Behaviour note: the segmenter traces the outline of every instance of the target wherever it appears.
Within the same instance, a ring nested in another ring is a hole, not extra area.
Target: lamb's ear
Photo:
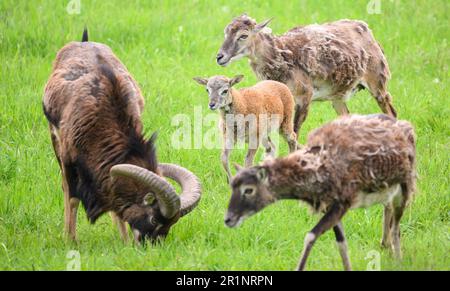
[[[230,82],[230,86],[233,86],[238,83],[241,82],[244,77],[244,75],[237,75],[231,79]]]
[[[234,166],[237,172],[238,172],[244,169],[245,168],[236,163],[234,163]]]
[[[257,177],[259,182],[266,182],[268,178],[268,173],[266,168],[264,167],[259,167],[257,171]]]
[[[201,85],[207,86],[205,85],[208,83],[208,79],[207,78],[195,77],[192,79],[195,81]]]
[[[257,33],[261,31],[271,22],[273,18],[269,18],[271,19],[268,19],[263,22],[258,24],[254,27],[252,31],[255,33]]]

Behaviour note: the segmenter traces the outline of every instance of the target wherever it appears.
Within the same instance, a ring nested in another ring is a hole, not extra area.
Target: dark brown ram
[[[87,41],[86,29],[81,42],[72,42],[63,47],[58,53],[53,66],[53,71],[46,86],[43,101],[44,112],[49,122],[52,142],[62,173],[66,231],[71,239],[76,239],[76,221],[78,204],[81,200],[89,220],[93,224],[104,212],[111,212],[118,225],[123,239],[127,240],[126,222],[132,229],[136,240],[143,241],[147,238],[153,241],[158,238],[164,238],[172,225],[196,206],[201,194],[199,180],[188,170],[172,164],[158,164],[155,149],[155,134],[148,141],[144,138],[141,117],[144,101],[137,83],[128,72],[126,68],[106,45]],[[181,185],[182,192],[179,197],[173,188],[162,176],[173,179]]]

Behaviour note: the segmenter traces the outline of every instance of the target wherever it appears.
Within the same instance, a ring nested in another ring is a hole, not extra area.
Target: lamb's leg
[[[382,238],[381,245],[386,248],[392,248],[392,236],[393,216],[393,207],[392,203],[388,203],[385,207],[384,209],[383,222],[383,234]]]
[[[304,246],[299,264],[297,269],[300,271],[305,269],[307,259],[312,248],[314,244],[318,237],[339,223],[342,217],[346,212],[348,208],[344,207],[342,204],[334,203],[330,208],[320,220],[318,224],[306,235],[304,242]]]
[[[348,108],[346,104],[343,100],[333,100],[332,103],[334,109],[338,115],[347,115],[350,113]]]
[[[118,217],[116,213],[114,212],[110,212],[111,220],[112,218],[113,223],[117,225],[121,238],[123,241],[123,242],[127,243],[129,238],[127,230],[126,223]]]
[[[343,227],[341,222],[337,223],[333,228],[335,234],[336,240],[343,263],[345,271],[351,271],[351,265],[348,254],[348,248],[347,243],[344,232]]]
[[[276,154],[276,148],[272,141],[271,141],[270,137],[266,136],[268,137],[262,138],[261,142],[263,146],[265,149],[265,158],[275,158]]]
[[[227,176],[227,182],[230,183],[231,183],[232,177],[231,172],[229,166],[229,157],[231,150],[231,149],[224,148],[222,152],[221,158],[222,164],[226,172]]]
[[[248,148],[247,154],[245,158],[245,167],[248,168],[252,166],[253,164],[254,158],[257,151],[257,149]]]

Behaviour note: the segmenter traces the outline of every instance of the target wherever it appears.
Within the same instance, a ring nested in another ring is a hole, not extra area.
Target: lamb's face
[[[209,78],[209,79],[197,77],[193,79],[200,84],[205,86],[209,96],[209,108],[212,110],[223,109],[228,106],[232,103],[231,87],[235,84],[241,81],[243,77],[241,74],[230,79],[224,76],[214,76]]]
[[[216,77],[211,77],[206,85],[206,89],[208,93],[209,97],[209,108],[212,110],[221,109],[227,106],[231,103],[231,100],[229,92],[231,88],[230,79],[222,76],[214,76]]]
[[[235,227],[241,224],[243,220],[261,210],[268,205],[275,202],[274,196],[270,193],[268,179],[267,169],[260,166],[255,166],[238,172],[238,173],[233,179],[231,184],[232,188],[232,194],[227,213],[225,217],[225,224],[229,227]]]

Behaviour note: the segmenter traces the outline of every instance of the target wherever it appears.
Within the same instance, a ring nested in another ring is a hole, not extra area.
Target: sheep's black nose
[[[214,103],[210,103],[209,106],[210,109],[215,109],[216,104]]]
[[[231,218],[228,217],[224,219],[226,220],[224,221],[226,225],[229,225],[230,221],[231,223]]]
[[[218,53],[216,58],[217,60],[218,61],[219,61],[225,56],[221,53]]]

